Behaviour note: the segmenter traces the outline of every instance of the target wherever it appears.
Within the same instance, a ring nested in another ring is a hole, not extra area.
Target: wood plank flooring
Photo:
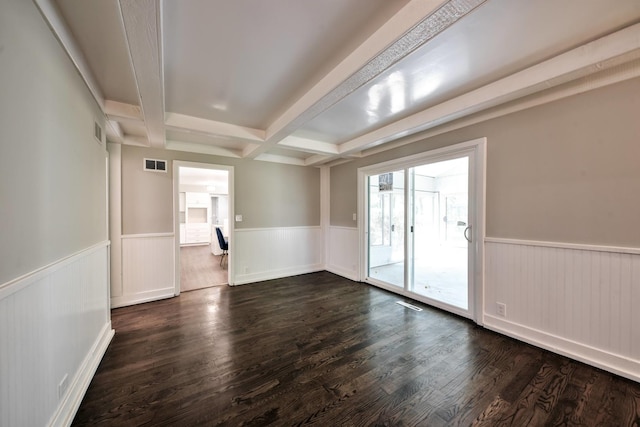
[[[420,304],[425,309],[419,313],[394,303],[401,297],[323,272],[235,287],[215,287],[186,293],[177,298],[113,310],[112,319],[116,334],[92,382],[73,423],[77,426],[111,425],[126,426],[269,425],[366,426],[638,426],[640,422],[640,384],[619,377],[480,328],[469,321]]]
[[[224,263],[220,266],[220,256],[216,256],[212,254],[209,245],[200,245],[196,246],[184,246],[180,248],[180,264],[181,272],[180,287],[183,292],[207,287],[225,285],[228,283],[228,275],[226,259]]]

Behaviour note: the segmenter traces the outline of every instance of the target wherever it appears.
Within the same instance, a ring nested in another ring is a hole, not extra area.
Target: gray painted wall
[[[31,1],[1,1],[0,6],[0,219],[0,284],[51,263],[107,239],[106,196],[106,150],[93,137],[94,118],[104,127],[102,114],[73,66]]]
[[[123,234],[161,233],[173,231],[173,211],[172,160],[189,161],[203,163],[234,166],[235,192],[235,213],[243,215],[243,221],[235,224],[235,228],[252,228],[306,226],[320,226],[320,169],[258,161],[234,159],[209,155],[127,146],[122,146],[122,192]],[[144,157],[169,160],[167,173],[143,172],[143,161]]]
[[[637,225],[640,211],[640,79],[634,79],[474,125],[352,162],[331,168],[331,226],[355,226],[352,215],[357,205],[357,168],[481,137],[487,137],[487,236],[531,240],[640,247],[640,229]]]

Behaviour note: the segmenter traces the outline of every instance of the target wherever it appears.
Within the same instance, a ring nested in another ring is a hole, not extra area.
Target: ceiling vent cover
[[[143,161],[144,161],[144,170],[147,171],[163,172],[166,173],[167,171],[167,162],[166,160],[150,159],[145,158]]]

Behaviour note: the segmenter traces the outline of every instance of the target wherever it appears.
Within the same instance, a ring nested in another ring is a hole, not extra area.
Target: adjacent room
[[[180,167],[177,179],[179,191],[178,198],[180,278],[180,291],[186,291],[228,284],[228,269],[229,189],[228,170],[188,167]]]
[[[532,425],[638,426],[640,415],[640,228],[634,226],[640,217],[640,0],[559,0],[278,0],[1,0],[0,13],[0,427],[92,425]]]

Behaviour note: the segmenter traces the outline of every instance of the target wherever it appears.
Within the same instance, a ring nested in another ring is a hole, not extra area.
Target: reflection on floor
[[[417,250],[416,254],[420,257],[415,259],[415,279],[413,292],[426,297],[464,309],[468,309],[467,286],[467,248],[445,247]],[[404,287],[404,262],[400,262],[371,268],[370,277],[401,287]]]
[[[222,266],[220,266],[220,256],[212,255],[209,244],[201,246],[185,246],[180,248],[180,262],[181,270],[180,283],[181,291],[187,291],[214,286],[224,285],[228,283],[228,279],[226,259]]]

